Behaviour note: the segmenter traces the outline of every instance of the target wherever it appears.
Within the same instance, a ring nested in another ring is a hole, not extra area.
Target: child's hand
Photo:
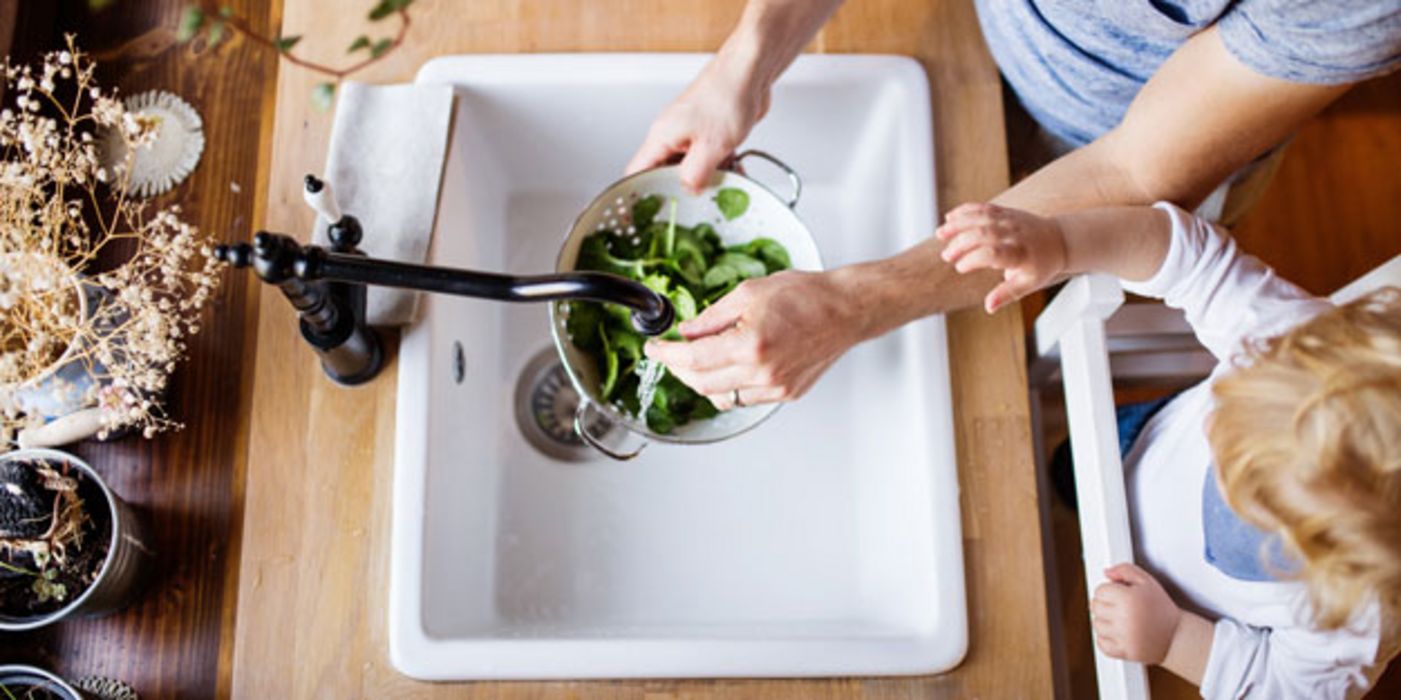
[[[1092,624],[1098,646],[1107,656],[1149,664],[1161,664],[1166,657],[1183,613],[1157,581],[1143,569],[1133,564],[1123,563],[1107,569],[1104,574],[1111,580],[1096,588],[1091,604]]]
[[[988,268],[1003,270],[1003,281],[985,297],[985,308],[989,313],[1051,282],[1066,269],[1067,248],[1063,232],[1056,221],[1019,210],[988,204],[964,204],[949,212],[944,223],[935,233],[946,245],[941,257],[961,273]]]

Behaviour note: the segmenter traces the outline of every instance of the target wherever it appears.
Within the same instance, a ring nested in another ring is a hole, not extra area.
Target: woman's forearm
[[[749,0],[737,26],[717,53],[716,62],[742,76],[751,90],[766,92],[808,43],[843,0]]]
[[[930,238],[892,257],[846,266],[833,271],[831,275],[842,291],[843,298],[858,308],[852,315],[862,322],[857,334],[860,340],[874,338],[920,318],[976,305],[1000,277],[994,272],[984,271],[963,275],[939,258],[943,245],[936,239]]]
[[[1150,204],[1163,196],[1148,191],[1137,183],[1134,174],[1128,171],[1124,164],[1129,157],[1119,151],[1117,135],[1111,133],[1085,146],[1072,151],[1043,166],[994,198],[993,203],[1046,216],[1052,216],[1096,207]]]
[[[890,258],[848,266],[832,272],[832,277],[853,309],[850,316],[861,320],[863,326],[857,335],[861,339],[873,338],[918,318],[977,304],[1003,278],[996,270],[981,270],[962,275],[942,259],[943,242],[933,237]],[[1106,273],[1135,283],[1150,279],[1162,266],[1171,246],[1172,222],[1167,213],[1154,207],[1115,207],[1074,212],[1051,219],[1056,228],[1044,235],[1058,236],[1064,241],[1064,268],[1058,274]]]

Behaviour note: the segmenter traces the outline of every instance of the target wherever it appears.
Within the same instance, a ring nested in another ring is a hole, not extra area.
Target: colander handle
[[[595,410],[593,403],[586,399],[580,401],[575,413],[573,424],[576,434],[594,449],[617,461],[628,461],[636,458],[649,443],[644,441],[634,450],[630,452],[618,452],[607,446],[597,437],[592,434],[588,428],[589,422],[586,418],[591,411]]]
[[[802,181],[796,171],[778,158],[764,151],[755,149],[748,149],[734,156],[731,162],[737,166],[746,158],[755,157],[768,162],[782,170],[787,176],[792,187],[792,192],[785,202],[790,209],[795,208],[799,201],[802,190]]]

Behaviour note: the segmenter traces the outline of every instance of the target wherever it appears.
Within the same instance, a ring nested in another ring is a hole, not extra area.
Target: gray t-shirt
[[[1136,93],[1165,60],[1194,33],[1216,24],[1226,48],[1236,59],[1260,74],[1297,83],[1333,84],[1355,82],[1384,73],[1401,65],[1401,0],[976,0],[979,18],[988,45],[1003,74],[1031,115],[1054,135],[1076,146],[1088,143],[1118,124]]]

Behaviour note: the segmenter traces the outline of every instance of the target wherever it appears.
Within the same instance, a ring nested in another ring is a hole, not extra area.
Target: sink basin
[[[391,663],[405,675],[432,680],[895,675],[937,673],[959,664],[967,643],[959,506],[943,318],[929,318],[850,351],[802,401],[782,407],[765,425],[730,441],[704,446],[651,445],[637,460],[620,464],[565,446],[553,453],[527,440],[517,421],[517,381],[550,344],[547,308],[444,297],[424,298],[419,320],[404,332],[400,351],[388,625]],[[458,99],[431,257],[434,264],[525,273],[552,271],[559,246],[578,211],[619,175],[655,115],[703,65],[704,55],[607,55],[452,56],[427,63],[417,80],[455,85]],[[810,226],[829,267],[886,256],[931,235],[936,222],[927,76],[914,60],[882,56],[803,56],[775,87],[771,113],[746,144],[783,157],[806,181],[798,213]],[[755,169],[749,173],[784,194],[782,177]]]

